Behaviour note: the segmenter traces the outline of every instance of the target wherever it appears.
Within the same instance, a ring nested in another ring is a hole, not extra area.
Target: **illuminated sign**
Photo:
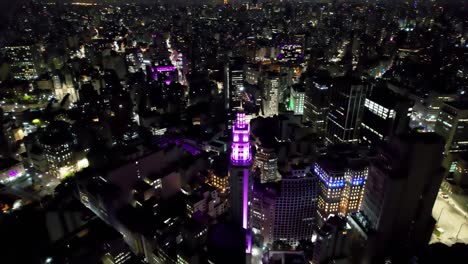
[[[10,177],[15,177],[19,175],[19,170],[13,170],[9,172],[8,175]]]
[[[159,72],[164,72],[175,71],[176,67],[175,69],[175,66],[158,66],[157,68],[156,66],[156,71]]]

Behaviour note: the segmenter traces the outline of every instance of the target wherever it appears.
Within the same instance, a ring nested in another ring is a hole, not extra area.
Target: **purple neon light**
[[[175,71],[176,67],[175,69],[175,66],[158,66],[157,68],[156,66],[156,71],[158,72],[162,72]]]
[[[249,171],[246,169],[244,169],[243,182],[243,223],[242,225],[244,229],[247,229],[248,225],[248,200],[249,184],[248,186],[249,180]]]
[[[236,116],[237,118],[237,123],[238,127],[243,128],[244,128],[246,124],[245,119],[245,113],[241,112],[239,112],[239,114],[238,112]]]
[[[250,150],[250,143],[249,141],[250,129],[249,125],[245,122],[245,113],[239,112],[237,115],[237,119],[234,125],[232,130],[233,136],[232,146],[231,159],[232,164],[237,165],[249,165],[252,158]]]
[[[19,170],[13,170],[9,172],[8,175],[10,177],[14,177],[18,176],[19,172]]]
[[[162,137],[158,143],[159,146],[163,148],[168,146],[170,144],[175,144],[179,146],[181,146],[193,156],[197,155],[201,153],[201,150],[195,146],[185,143],[183,139],[173,139],[166,137]]]
[[[250,232],[248,231],[247,230],[246,239],[246,253],[250,254],[252,250],[252,236]]]
[[[319,177],[325,185],[329,188],[341,188],[345,186],[345,181],[343,180],[333,180],[333,178],[330,178],[316,163],[314,166],[314,171]]]

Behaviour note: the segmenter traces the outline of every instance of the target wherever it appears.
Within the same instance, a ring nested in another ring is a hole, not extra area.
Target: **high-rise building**
[[[254,195],[252,205],[252,218],[253,226],[262,236],[265,244],[270,244],[276,241],[282,241],[292,245],[297,245],[298,241],[304,239],[311,239],[314,227],[318,193],[318,177],[305,171],[301,173],[296,173],[292,171],[282,177],[281,181],[274,183],[256,184],[254,188]]]
[[[225,106],[226,109],[231,110],[235,108],[240,106],[241,99],[242,93],[244,90],[244,68],[243,70],[244,65],[239,58],[231,58],[228,63],[225,64],[224,71],[224,84]]]
[[[262,106],[263,111],[263,115],[267,117],[277,115],[279,107],[279,97],[280,79],[280,75],[275,72],[267,72],[265,76],[262,79],[262,84],[261,86],[263,90],[264,96],[264,100]]]
[[[444,171],[442,163],[444,143],[443,138],[434,133],[420,133],[413,132],[392,138],[389,142],[380,149],[376,158],[372,160],[369,169],[369,174],[362,207],[362,213],[368,221],[368,228],[375,231],[369,243],[369,251],[371,255],[376,255],[383,257],[395,251],[408,250],[412,252],[428,244],[435,224],[432,214],[432,209],[443,178]]]
[[[330,107],[329,102],[329,93],[331,85],[330,81],[324,80],[314,80],[309,77],[306,81],[306,85],[307,89],[305,94],[304,111],[304,122],[310,122],[315,132],[322,136],[326,134],[328,112]]]
[[[278,158],[274,149],[262,145],[258,145],[256,154],[254,160],[254,168],[258,168],[260,171],[260,178],[262,183],[269,182],[274,182],[280,180],[280,175],[278,172],[278,164],[277,166]]]
[[[362,115],[366,95],[368,88],[367,84],[363,83],[359,80],[349,77],[339,77],[341,78],[336,78],[330,92],[330,109],[328,115],[327,134],[326,138],[329,143],[358,143],[358,131]]]
[[[244,67],[244,74],[245,82],[252,85],[257,85],[259,81],[261,74],[261,72],[258,65],[252,64],[245,64]]]
[[[424,108],[420,111],[422,115],[421,121],[428,131],[434,131],[436,123],[439,118],[439,114],[444,104],[444,103],[457,101],[458,94],[449,92],[443,93],[437,90],[431,90],[427,96],[424,100]]]
[[[295,115],[302,115],[304,114],[304,110],[305,92],[304,87],[300,85],[295,85],[291,87],[290,93],[289,110],[294,112]]]
[[[465,153],[459,157],[457,163],[456,169],[454,173],[454,182],[456,185],[462,189],[464,189],[468,188],[468,153]]]
[[[363,116],[361,124],[360,136],[361,142],[365,142],[369,144],[375,144],[394,134],[397,134],[404,131],[408,126],[413,104],[413,102],[405,98],[394,93],[390,90],[383,87],[379,87],[372,90],[372,94],[365,99]]]
[[[279,79],[280,81],[278,91],[278,102],[283,104],[287,104],[286,103],[289,98],[286,96],[289,95],[289,90],[291,86],[292,86],[294,82],[295,72],[297,72],[296,68],[291,65],[287,64],[283,65],[281,65],[279,71]]]
[[[32,80],[38,78],[38,73],[36,67],[35,47],[30,45],[23,46],[8,46],[3,48],[4,53],[11,63],[11,69],[12,77],[17,80]]]
[[[1,107],[0,110],[0,145],[2,146],[0,149],[0,155],[4,157],[7,157],[11,155],[15,152],[16,148],[16,141],[15,131],[16,123],[14,118],[5,116],[3,111]]]
[[[368,171],[367,164],[364,160],[348,157],[341,155],[329,154],[318,159],[314,166],[314,173],[319,177],[320,181],[319,186],[320,186],[318,202],[318,208],[317,212],[321,223],[333,215],[345,216],[349,213],[355,212],[360,209],[364,192]]]
[[[468,103],[459,101],[454,102],[447,102],[442,105],[435,127],[435,132],[444,137],[446,143],[444,151],[446,156],[444,161],[444,165],[449,168],[449,172],[454,172],[456,168],[458,154],[468,151]]]
[[[246,253],[251,253],[251,220],[250,207],[252,196],[252,185],[253,185],[251,172],[252,158],[250,142],[250,126],[246,121],[245,114],[242,110],[237,113],[237,118],[232,129],[232,140],[230,161],[231,165],[229,170],[230,186],[230,210],[233,221],[240,226],[246,231]]]
[[[346,218],[338,216],[333,216],[328,219],[322,227],[318,230],[316,243],[314,247],[314,250],[312,259],[312,263],[316,264],[327,263],[334,263],[333,260],[341,258],[346,257],[349,252],[348,251],[350,240],[349,234],[350,227],[347,223]]]
[[[57,121],[57,122],[50,124],[46,130],[42,135],[40,139],[40,144],[44,151],[45,156],[47,161],[49,172],[58,177],[66,176],[66,174],[73,170],[74,162],[73,152],[74,142],[73,136],[70,131],[68,124],[62,121]]]

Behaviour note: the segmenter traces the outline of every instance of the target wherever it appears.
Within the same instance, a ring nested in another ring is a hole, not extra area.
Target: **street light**
[[[461,224],[456,236],[456,241],[458,241],[458,237],[461,230],[464,224],[465,225],[468,223],[463,223]]]

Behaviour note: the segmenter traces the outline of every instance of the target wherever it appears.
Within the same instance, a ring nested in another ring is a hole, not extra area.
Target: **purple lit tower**
[[[232,150],[230,158],[231,164],[229,172],[230,174],[230,192],[231,214],[234,221],[245,229],[247,234],[246,247],[246,253],[251,253],[251,232],[250,209],[252,189],[252,181],[251,172],[252,158],[250,142],[250,128],[245,119],[245,114],[242,110],[237,113],[237,117],[232,130]]]

